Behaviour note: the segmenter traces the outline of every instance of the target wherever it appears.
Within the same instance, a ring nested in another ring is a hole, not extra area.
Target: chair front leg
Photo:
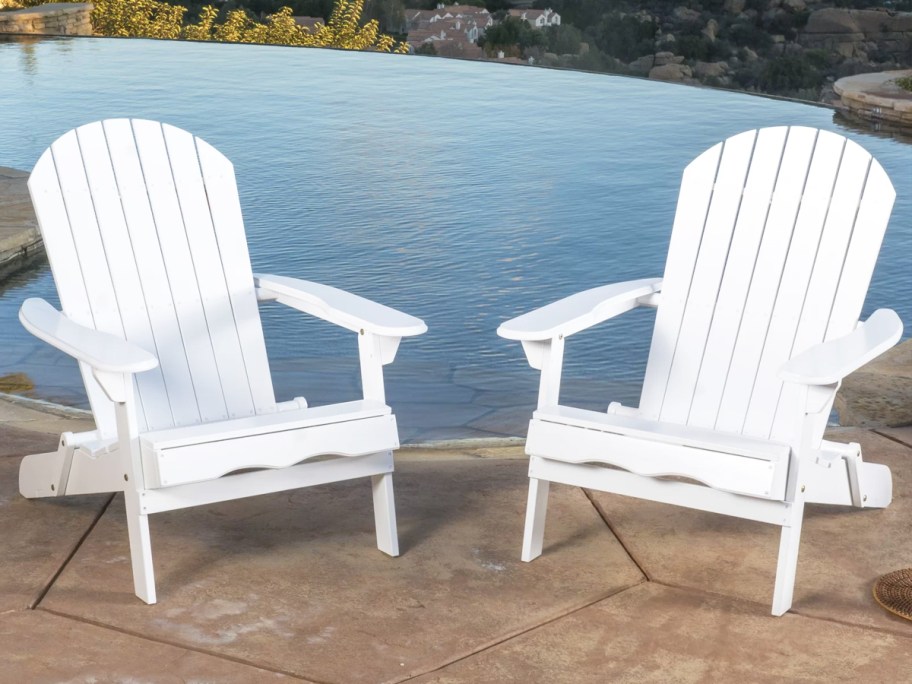
[[[536,341],[523,341],[524,350],[531,366],[541,371],[538,404],[538,409],[559,404],[559,399],[564,347],[564,339],[562,334],[548,340]],[[550,481],[530,476],[521,560],[529,562],[538,557],[542,552]],[[534,466],[536,456],[531,456],[530,469]]]
[[[359,346],[359,355],[364,399],[377,401],[385,403],[385,392],[382,366],[393,361],[400,338],[382,337],[362,330],[358,336]],[[372,476],[372,484],[375,525],[378,549],[393,557],[399,556],[398,537],[392,472],[383,474]],[[389,457],[392,463],[392,452]]]
[[[804,410],[798,433],[793,443],[798,445],[792,453],[785,499],[787,509],[782,527],[772,608],[772,615],[780,616],[789,610],[792,604],[796,576],[807,484],[808,473],[813,471],[812,455],[819,447],[832,397],[838,387],[838,383],[832,385],[805,387],[803,392]]]
[[[156,600],[155,584],[148,516],[142,512],[142,493],[145,489],[135,408],[133,397],[132,376],[126,374],[123,378],[124,389],[116,396],[124,400],[115,402],[115,413],[117,426],[119,450],[122,456],[124,493],[135,595],[148,604],[154,604]]]

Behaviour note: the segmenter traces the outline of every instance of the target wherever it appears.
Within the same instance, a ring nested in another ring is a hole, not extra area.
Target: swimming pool
[[[912,145],[841,127],[829,109],[747,95],[613,76],[431,58],[280,47],[83,38],[0,43],[0,165],[30,170],[44,148],[68,129],[96,119],[124,116],[163,120],[191,131],[223,151],[236,166],[254,270],[297,276],[344,288],[421,317],[430,325],[427,335],[404,341],[394,364],[387,367],[388,392],[404,441],[523,434],[536,395],[538,374],[526,365],[520,345],[496,337],[496,325],[509,317],[578,290],[624,279],[661,275],[681,171],[704,148],[740,130],[770,125],[799,124],[839,130],[872,151],[890,174],[899,194],[864,314],[884,305],[895,309],[908,325],[912,320],[909,263],[912,246]],[[314,404],[354,398],[359,390],[355,340],[347,333],[268,304],[261,309],[279,398],[304,395]],[[606,406],[609,401],[636,402],[650,338],[652,311],[636,311],[575,337],[568,345],[563,400],[585,406]],[[75,364],[25,333],[15,315],[26,296],[57,300],[47,266],[28,271],[5,284],[0,303],[0,374],[25,371],[36,383],[33,395],[76,405],[86,404]]]

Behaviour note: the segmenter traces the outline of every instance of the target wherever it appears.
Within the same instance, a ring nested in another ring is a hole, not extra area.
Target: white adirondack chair
[[[252,274],[233,168],[219,151],[181,129],[151,121],[119,119],[88,124],[63,135],[39,158],[28,183],[64,313],[40,299],[28,299],[21,307],[20,320],[30,332],[78,360],[98,429],[92,432],[62,435],[57,452],[27,456],[20,466],[20,492],[29,497],[124,491],[135,591],[146,604],[156,602],[148,514],[359,477],[371,476],[378,548],[392,556],[399,555],[392,480],[393,450],[399,446],[396,421],[385,401],[382,368],[393,360],[401,337],[424,333],[423,321],[334,288],[292,278]],[[353,331],[357,335],[364,400],[309,408],[303,399],[276,403],[257,305],[258,301],[276,301]]]
[[[530,457],[530,484],[522,558],[529,562],[542,552],[548,489],[551,481],[680,505],[778,525],[782,530],[772,612],[778,616],[791,606],[804,504],[810,502],[884,508],[892,500],[891,474],[885,466],[862,462],[859,445],[823,441],[823,434],[840,379],[899,341],[903,326],[894,312],[882,308],[859,325],[859,316],[896,193],[880,164],[857,144],[831,132],[799,127],[776,127],[738,134],[702,153],[684,171],[664,277],[604,286],[576,294],[504,323],[497,333],[522,343],[530,366],[542,370],[538,406],[530,422],[526,450]],[[559,391],[565,338],[640,305],[658,308],[639,408],[611,403],[606,414],[559,405]]]

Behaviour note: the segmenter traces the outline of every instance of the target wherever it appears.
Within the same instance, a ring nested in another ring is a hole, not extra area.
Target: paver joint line
[[[212,657],[225,661],[247,666],[267,672],[284,675],[299,681],[303,681],[309,684],[338,684],[338,683],[305,676],[288,671],[268,666],[251,661],[179,642],[150,636],[139,632],[122,628],[80,616],[66,613],[45,607],[38,607],[36,610],[77,622],[108,630],[132,637],[151,642],[161,644]]]
[[[652,582],[654,579],[642,564],[638,560],[634,555],[632,551],[624,541],[618,532],[611,523],[607,515],[592,495],[590,491],[583,488],[582,491],[595,509],[599,516],[617,540],[631,561],[643,575],[647,582]]]
[[[892,435],[881,432],[877,429],[872,429],[871,432],[898,444],[904,447],[912,448],[912,444],[910,444]]]
[[[94,529],[104,514],[108,509],[114,498],[114,494],[111,494],[106,501],[88,527],[76,542],[59,567],[54,573],[32,602],[28,605],[28,609],[33,610],[37,608],[85,541]]]
[[[411,675],[397,682],[405,682],[437,672],[454,664],[484,653],[503,644],[540,629],[555,622],[600,603],[616,597],[644,583],[644,582],[637,583],[608,593],[582,605],[571,608],[560,614],[547,619],[533,626],[510,633],[504,636],[475,648],[424,672]]]
[[[898,627],[895,631],[888,628],[874,625],[862,625],[853,622],[822,616],[816,616],[803,613],[799,610],[792,608],[788,613],[805,619],[814,620],[851,628],[869,630],[895,637],[900,637],[912,641],[912,637],[907,630],[903,630]],[[904,618],[896,617],[897,624],[905,626],[907,621]],[[872,600],[872,606],[879,608]]]

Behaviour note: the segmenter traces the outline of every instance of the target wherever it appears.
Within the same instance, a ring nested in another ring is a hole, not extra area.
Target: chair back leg
[[[377,543],[379,549],[390,556],[395,557],[399,555],[399,551],[392,472],[372,476],[373,501]]]
[[[528,562],[538,557],[542,552],[544,531],[546,519],[548,494],[550,485],[549,481],[530,477],[530,481],[521,560]]]

